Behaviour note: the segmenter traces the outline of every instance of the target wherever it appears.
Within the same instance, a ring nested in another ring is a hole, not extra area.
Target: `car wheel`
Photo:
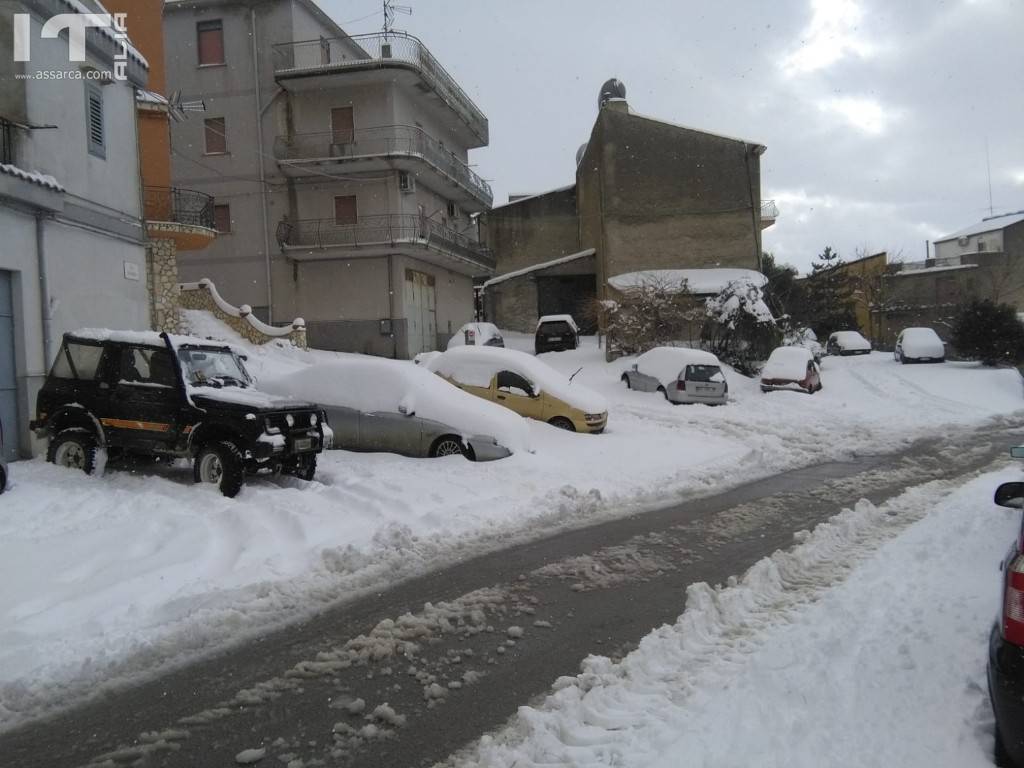
[[[306,481],[313,481],[317,467],[317,458],[316,454],[304,454],[298,458],[293,473],[296,478]]]
[[[61,431],[50,442],[47,453],[47,461],[56,465],[68,468],[82,470],[86,474],[90,474],[95,470],[97,446],[95,438],[85,429],[73,428]]]
[[[465,455],[466,452],[461,441],[457,436],[451,435],[446,435],[437,439],[432,446],[430,452],[430,457],[435,458],[453,455]]]
[[[658,393],[659,392],[664,396],[665,400],[671,402],[667,393],[667,391],[664,386],[659,386],[657,389]]]
[[[770,390],[770,388],[762,385],[760,388],[763,394],[764,393],[768,393]]]
[[[576,430],[575,426],[572,421],[564,417],[553,417],[548,423],[554,427],[568,431],[575,432]]]
[[[1001,768],[1015,768],[1015,764],[1006,749],[998,723],[996,723],[995,732],[993,756],[995,765]]]
[[[7,477],[6,473],[2,467],[0,467],[0,494],[4,493],[6,489],[7,483]]]
[[[628,375],[624,373],[621,377],[621,381],[625,383],[627,387],[627,389],[631,389],[631,384]]]
[[[208,483],[216,485],[224,496],[232,499],[240,491],[245,479],[244,462],[241,453],[236,445],[228,441],[209,442],[201,448],[194,461],[194,480],[198,483]]]

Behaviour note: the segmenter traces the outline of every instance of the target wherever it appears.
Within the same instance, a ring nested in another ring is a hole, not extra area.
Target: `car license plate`
[[[312,449],[312,438],[299,438],[294,441],[293,448],[296,451],[307,451]]]
[[[698,385],[697,387],[697,391],[703,392],[714,391],[714,387],[710,386],[704,386]]]
[[[549,341],[561,341],[563,337],[559,336],[551,336],[550,338],[549,336]]]

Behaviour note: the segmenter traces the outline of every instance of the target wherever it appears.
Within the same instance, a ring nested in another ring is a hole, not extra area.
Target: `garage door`
[[[422,352],[435,350],[437,342],[436,335],[436,309],[435,280],[433,276],[407,268],[405,272],[405,284],[404,309],[408,324],[408,340],[410,357]]]
[[[9,461],[18,458],[17,449],[17,437],[19,433],[17,417],[17,397],[14,346],[14,326],[11,272],[0,270],[0,422],[3,426],[5,441],[4,448],[5,456]]]

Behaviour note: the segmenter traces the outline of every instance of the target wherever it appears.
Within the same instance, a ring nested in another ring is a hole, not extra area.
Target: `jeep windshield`
[[[182,366],[182,372],[187,384],[194,386],[206,386],[219,387],[230,386],[247,387],[252,384],[252,380],[238,356],[228,349],[184,347],[178,350],[178,356]]]

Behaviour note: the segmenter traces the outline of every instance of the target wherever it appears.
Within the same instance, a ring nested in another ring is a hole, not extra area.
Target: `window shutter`
[[[214,206],[215,229],[220,233],[231,233],[231,221],[230,206],[227,204],[218,204]]]
[[[91,84],[87,86],[86,97],[86,104],[87,112],[86,116],[89,153],[105,158],[105,137],[103,93],[100,87]]]
[[[197,23],[198,46],[199,66],[225,64],[225,59],[222,22],[219,20],[202,22]]]
[[[337,196],[334,198],[335,204],[335,223],[338,225],[353,225],[357,224],[357,209],[356,196]]]
[[[205,132],[206,154],[223,154],[227,152],[226,123],[225,118],[211,118],[204,120]]]

